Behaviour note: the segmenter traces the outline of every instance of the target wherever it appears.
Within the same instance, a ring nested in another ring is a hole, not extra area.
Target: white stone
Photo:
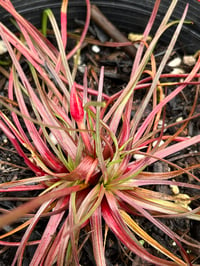
[[[1,55],[7,52],[7,48],[3,40],[0,40],[0,55]]]
[[[177,57],[173,59],[169,62],[168,63],[167,65],[170,67],[174,67],[172,68],[180,66],[181,62],[182,61],[180,57]]]
[[[178,117],[176,120],[176,122],[179,122],[183,120],[183,117]]]
[[[156,146],[158,141],[154,141],[152,144],[153,148],[154,147]],[[162,139],[159,143],[158,147],[159,146],[160,147],[163,143],[164,145],[164,141]]]
[[[163,125],[163,120],[159,120],[158,123],[158,129],[161,129]],[[165,123],[164,124],[164,130],[163,130],[165,133],[166,129],[165,127],[168,125]]]
[[[195,65],[196,61],[196,58],[195,57],[191,55],[186,55],[188,56],[184,56],[183,59],[183,63],[186,65],[191,66]]]
[[[169,73],[172,74],[176,74],[174,75],[179,74],[184,74],[185,72],[183,69],[179,68],[175,68]]]
[[[82,73],[86,72],[85,71],[86,66],[87,65],[83,64],[79,66],[78,65],[78,70]]]
[[[137,160],[144,159],[146,157],[142,154],[134,154],[133,157],[136,161]]]
[[[55,137],[51,132],[49,135],[49,137],[50,139],[55,146],[57,143],[58,143],[56,138]]]
[[[5,137],[4,136],[3,141],[4,144],[8,143],[8,141],[7,137]]]
[[[178,194],[180,193],[179,187],[176,185],[170,185],[170,187],[172,190],[173,194],[177,195]]]
[[[95,45],[93,45],[92,48],[91,48],[94,53],[99,53],[100,51],[100,50],[99,46]]]

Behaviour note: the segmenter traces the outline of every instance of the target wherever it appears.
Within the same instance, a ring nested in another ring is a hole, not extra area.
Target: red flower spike
[[[83,121],[84,115],[84,111],[81,99],[79,97],[76,90],[75,84],[74,82],[71,89],[70,102],[70,112],[72,117],[77,123],[81,123]]]

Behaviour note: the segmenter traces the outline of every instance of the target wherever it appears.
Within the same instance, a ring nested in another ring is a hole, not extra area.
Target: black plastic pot
[[[117,27],[123,31],[130,32],[142,33],[150,16],[155,0],[92,0],[90,4],[96,4],[100,9]],[[184,25],[177,44],[184,48],[188,52],[194,52],[200,49],[200,18],[199,14],[200,8],[200,2],[197,0],[179,0],[172,17],[172,20],[180,18],[187,2],[189,5],[189,11],[187,15],[187,19],[193,21],[193,25],[186,24]],[[41,12],[45,9],[50,7],[59,20],[60,5],[62,1],[48,0],[12,0],[13,5],[15,6],[18,12],[39,28],[41,24]],[[69,29],[75,28],[74,18],[85,19],[85,0],[69,0],[69,12],[68,21]],[[172,0],[161,0],[160,8],[153,31],[155,31],[167,9],[171,1]],[[0,17],[2,22],[9,26],[11,25],[9,21],[9,14],[2,8],[0,8]],[[162,38],[162,42],[168,42],[174,29],[171,29],[166,32]]]

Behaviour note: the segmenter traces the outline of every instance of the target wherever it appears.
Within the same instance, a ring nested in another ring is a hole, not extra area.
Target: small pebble
[[[99,53],[100,51],[100,50],[99,46],[95,45],[93,45],[92,48],[91,48],[94,53]]]
[[[178,117],[176,120],[176,122],[179,122],[183,120],[183,117]]]
[[[153,148],[154,147],[157,145],[157,141],[154,141],[152,144]],[[164,141],[162,140],[160,141],[158,146],[160,147],[163,143],[164,145]]]
[[[56,138],[55,137],[51,132],[49,135],[49,137],[50,139],[55,146],[57,143],[58,143]]]
[[[158,129],[161,129],[163,125],[163,120],[159,120],[158,123]],[[165,123],[164,124],[164,133],[166,131],[165,127],[168,125]]]
[[[168,63],[167,65],[170,67],[172,67],[172,68],[180,66],[181,62],[181,58],[179,57],[177,57],[175,58],[169,62]]]
[[[172,190],[173,194],[177,195],[178,194],[180,193],[179,187],[176,185],[170,185],[170,187]]]
[[[179,74],[184,74],[185,72],[183,69],[179,68],[175,68],[169,73],[172,74],[176,74],[174,75]]]
[[[7,52],[7,48],[3,40],[0,40],[0,55],[1,55]]]
[[[8,140],[6,136],[3,136],[3,143],[6,144],[8,143]]]
[[[183,59],[183,63],[188,66],[192,66],[195,65],[196,61],[196,58],[194,56],[190,55],[186,56],[184,56]]]
[[[82,73],[84,73],[85,72],[86,64],[83,64],[78,66],[78,70]]]
[[[144,159],[146,157],[142,154],[134,154],[133,157],[136,161],[137,160]]]

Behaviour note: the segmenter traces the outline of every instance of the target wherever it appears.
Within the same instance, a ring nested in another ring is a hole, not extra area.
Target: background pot
[[[91,3],[97,5],[101,10],[120,30],[128,32],[142,33],[144,29],[152,10],[155,0],[92,0]],[[189,2],[189,11],[186,19],[193,21],[193,25],[184,24],[184,25],[177,44],[189,53],[195,52],[200,49],[200,15],[199,17],[200,3],[198,0],[179,0],[176,8],[172,16],[172,20],[180,18],[187,2]],[[15,6],[18,12],[39,28],[41,25],[41,12],[45,9],[50,7],[59,20],[60,5],[62,1],[48,0],[12,0],[13,5]],[[68,21],[69,29],[75,28],[74,18],[85,19],[85,0],[69,0],[69,13]],[[153,31],[155,31],[161,20],[171,1],[172,0],[161,0],[161,3],[159,11]],[[11,23],[9,21],[9,14],[2,8],[0,8],[0,16],[2,22],[11,27]],[[162,38],[163,43],[168,42],[171,36],[173,29],[169,29]]]

